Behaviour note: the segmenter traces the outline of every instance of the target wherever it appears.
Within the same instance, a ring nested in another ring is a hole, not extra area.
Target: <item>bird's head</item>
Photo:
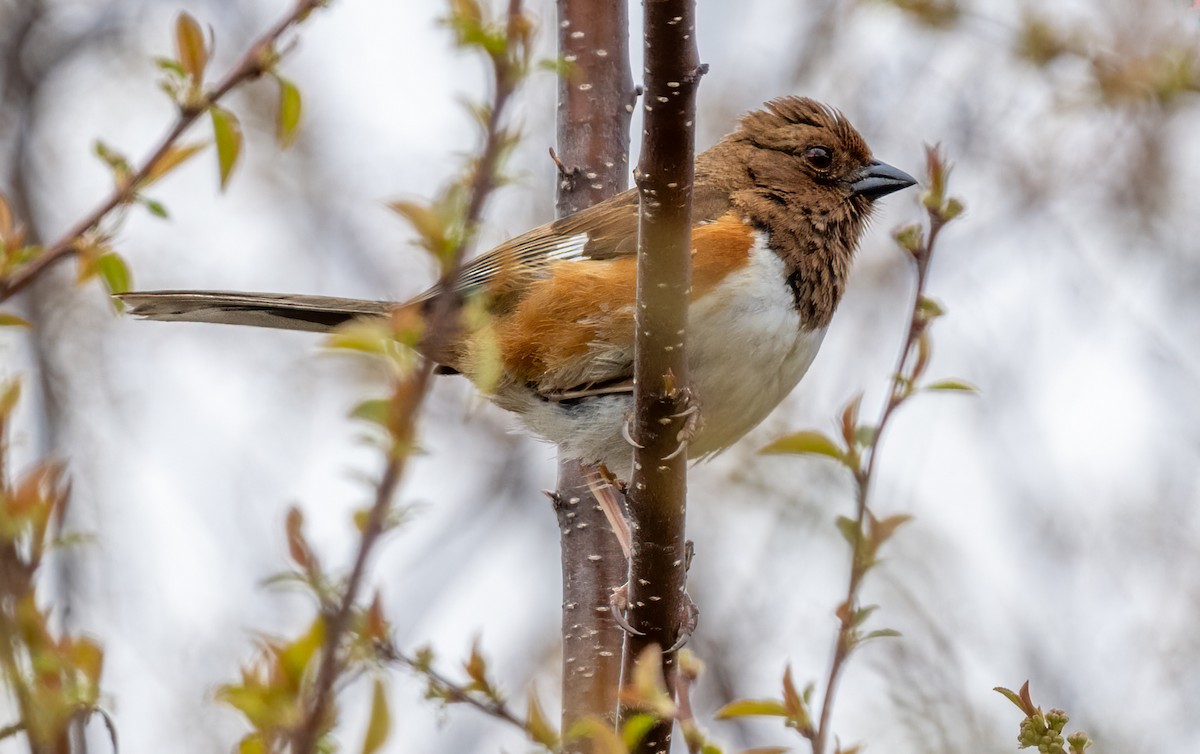
[[[875,199],[915,184],[916,180],[903,171],[875,159],[862,136],[841,113],[811,99],[798,97],[785,97],[770,101],[761,109],[752,111],[743,117],[739,129],[728,138],[730,142],[740,145],[739,156],[744,161],[747,179],[756,194],[772,201],[796,205],[814,211],[814,220],[820,220],[820,213],[828,212],[847,220],[847,215],[866,217]]]
[[[826,323],[842,294],[851,258],[864,230],[876,199],[917,183],[909,174],[875,159],[864,139],[842,114],[810,98],[782,97],[742,116],[739,128],[697,160],[697,183],[714,189],[727,199],[746,219],[771,237],[772,246],[797,274],[801,307],[809,309],[810,321]]]

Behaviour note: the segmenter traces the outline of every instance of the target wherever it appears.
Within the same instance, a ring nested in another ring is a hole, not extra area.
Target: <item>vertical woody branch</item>
[[[558,0],[558,45],[567,73],[559,79],[557,123],[557,138],[560,171],[557,208],[559,216],[569,215],[624,191],[628,183],[629,124],[636,96],[629,65],[627,3],[616,0]]]
[[[627,189],[629,125],[635,94],[629,67],[627,3],[623,0],[558,0],[558,44],[567,72],[559,79],[556,162],[559,167],[557,205],[559,217],[573,213]],[[596,471],[582,467],[577,461],[560,461],[556,506],[561,535],[563,586],[562,634],[563,638],[563,731],[584,717],[615,718],[624,635],[609,611],[611,591],[625,580],[626,559],[587,483],[587,475]],[[565,754],[581,754],[591,750],[592,741],[586,738],[565,742]]]
[[[629,492],[633,534],[629,587],[629,622],[638,633],[630,636],[626,662],[627,670],[649,644],[672,649],[685,627],[686,542],[684,533],[687,453],[680,450],[687,431],[685,412],[693,405],[689,395],[685,346],[691,267],[691,200],[693,177],[695,99],[702,68],[695,41],[694,0],[644,0],[645,48],[645,124],[640,162],[635,174],[640,200],[635,362],[634,470]],[[643,751],[669,751],[670,724],[666,722],[646,737]],[[664,652],[664,672],[669,680],[675,663],[674,652]]]

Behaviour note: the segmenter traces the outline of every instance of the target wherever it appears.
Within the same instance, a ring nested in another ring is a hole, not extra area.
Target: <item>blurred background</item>
[[[863,601],[882,606],[871,621],[904,634],[865,646],[842,681],[834,725],[842,741],[884,752],[1014,752],[1020,712],[990,689],[1030,681],[1038,704],[1065,707],[1105,752],[1194,753],[1200,736],[1200,244],[1200,11],[1184,0],[1018,2],[971,0],[748,0],[699,3],[700,56],[712,66],[700,89],[699,147],[731,130],[737,114],[783,93],[812,95],[846,112],[881,158],[919,175],[925,143],[940,142],[956,165],[950,186],[969,211],[943,235],[929,288],[950,313],[935,326],[931,375],[960,377],[980,387],[980,396],[927,395],[906,406],[883,441],[875,511],[914,514],[866,585]],[[56,558],[43,591],[66,627],[97,636],[107,648],[104,687],[125,751],[227,752],[244,731],[239,715],[211,698],[265,634],[299,631],[313,605],[261,583],[285,568],[284,511],[299,504],[325,562],[347,564],[355,537],[350,513],[368,501],[381,461],[347,411],[384,387],[383,375],[304,334],[132,321],[115,316],[97,284],[76,288],[67,264],[14,301],[36,329],[0,331],[0,372],[27,379],[12,449],[18,466],[49,454],[66,460],[74,488],[68,528],[94,538]],[[459,101],[485,95],[481,61],[453,52],[440,1],[342,0],[306,23],[282,70],[303,90],[305,111],[297,144],[281,153],[272,142],[275,86],[256,82],[228,101],[248,132],[245,162],[223,195],[208,152],[151,190],[170,212],[169,222],[134,211],[116,241],[142,289],[188,287],[403,299],[431,283],[433,267],[387,200],[434,193],[474,146],[476,131]],[[692,471],[688,530],[697,548],[689,587],[703,614],[691,646],[708,665],[695,699],[702,719],[732,697],[776,695],[787,662],[800,682],[825,677],[848,558],[832,520],[852,510],[851,479],[827,461],[756,456],[765,441],[801,427],[832,430],[836,412],[862,389],[868,417],[878,411],[906,323],[911,274],[889,231],[923,216],[914,191],[884,200],[822,352],[800,388],[764,425],[728,453]],[[540,490],[554,484],[553,449],[524,436],[458,378],[441,379],[422,423],[423,448],[400,493],[414,515],[380,550],[371,570],[403,648],[431,644],[451,672],[476,637],[508,691],[556,698],[560,588],[555,518]],[[96,138],[140,161],[174,116],[152,58],[170,53],[173,17],[185,8],[216,31],[214,70],[222,70],[291,3],[286,0],[0,0],[0,183],[40,239],[55,238],[107,194],[111,174],[91,153]],[[535,76],[514,107],[525,136],[512,162],[521,178],[489,204],[483,247],[553,217],[554,77]],[[521,735],[468,709],[436,710],[410,675],[392,685],[393,735],[387,751],[461,754],[525,749]],[[771,720],[707,725],[729,747],[806,744]],[[363,691],[345,697],[346,746],[356,746],[367,710]],[[530,0],[542,19],[544,55],[553,56],[554,4]]]

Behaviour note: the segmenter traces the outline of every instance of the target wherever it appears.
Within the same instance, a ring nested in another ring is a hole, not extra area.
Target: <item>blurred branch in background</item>
[[[112,234],[98,232],[102,223],[134,202],[143,203],[153,214],[166,215],[163,207],[140,192],[193,155],[201,146],[178,146],[178,139],[202,112],[212,113],[224,179],[228,177],[241,143],[234,116],[218,107],[217,100],[242,83],[273,70],[277,57],[273,51],[278,38],[322,3],[304,0],[251,47],[241,62],[209,93],[202,88],[209,47],[197,22],[185,13],[179,16],[176,26],[178,60],[163,61],[162,67],[174,77],[171,93],[181,108],[176,123],[145,163],[135,171],[124,159],[99,143],[96,153],[112,167],[117,186],[109,198],[79,222],[63,238],[43,250],[35,233],[27,233],[25,218],[30,212],[25,160],[29,133],[26,117],[40,80],[29,72],[25,58],[27,36],[42,18],[45,7],[38,2],[23,9],[6,51],[4,87],[10,117],[18,119],[13,147],[13,184],[18,213],[0,194],[0,302],[23,290],[57,262],[70,256],[80,257],[78,283],[100,275],[111,293],[126,289],[130,277],[124,261],[107,246]],[[16,699],[19,721],[5,729],[5,736],[23,730],[32,752],[71,752],[71,729],[77,724],[80,732],[93,712],[101,713],[116,748],[115,723],[97,706],[104,653],[99,640],[72,636],[51,623],[51,612],[37,588],[46,578],[39,575],[46,552],[69,541],[61,536],[69,491],[63,465],[42,460],[11,486],[0,461],[4,527],[9,542],[0,547],[0,641],[6,686]],[[10,420],[17,402],[19,382],[14,378],[6,383],[0,403],[0,454],[7,456]],[[298,94],[284,99],[281,141],[294,129],[299,112]],[[0,325],[30,326],[22,317],[0,313]]]
[[[861,393],[850,401],[842,411],[840,443],[819,431],[808,430],[781,437],[763,448],[763,453],[825,456],[839,462],[852,474],[855,484],[855,517],[838,516],[837,529],[850,546],[851,554],[845,597],[835,610],[839,626],[819,709],[813,700],[816,684],[810,682],[801,693],[795,683],[790,665],[783,674],[783,699],[746,699],[729,702],[716,716],[725,719],[763,715],[781,717],[810,743],[813,754],[826,754],[832,735],[832,714],[840,680],[851,654],[866,641],[900,635],[892,629],[862,630],[878,606],[861,606],[859,594],[865,577],[880,562],[879,550],[911,516],[897,513],[880,519],[870,510],[869,501],[880,441],[896,410],[921,391],[971,391],[975,389],[960,380],[946,379],[921,383],[933,353],[929,327],[945,310],[925,292],[937,239],[945,225],[963,214],[964,204],[946,194],[950,168],[937,148],[927,147],[926,190],[921,198],[930,222],[928,234],[918,225],[906,225],[894,233],[898,246],[912,260],[915,280],[907,330],[878,422],[866,425],[860,421]],[[844,751],[837,742],[835,752]]]
[[[625,0],[558,0],[558,47],[563,69],[558,78],[556,153],[552,152],[557,168],[557,215],[562,218],[625,190],[628,185],[629,122],[637,96],[630,73],[628,7]],[[592,717],[615,722],[624,635],[610,612],[610,595],[627,577],[627,561],[603,511],[589,487],[588,477],[597,473],[574,460],[562,459],[559,463],[558,480],[553,498],[559,526],[562,570],[562,731],[570,731],[579,720]],[[595,744],[590,737],[568,738],[564,744],[569,754],[590,752]]]
[[[376,650],[382,659],[401,656],[389,648],[391,634],[376,593],[368,610],[359,606],[359,595],[366,587],[368,562],[381,536],[401,522],[392,500],[416,445],[416,423],[434,374],[435,361],[413,356],[418,342],[431,353],[443,353],[454,336],[462,304],[456,284],[464,261],[473,248],[487,199],[502,182],[501,166],[518,135],[504,127],[509,101],[529,72],[533,28],[519,0],[510,0],[504,17],[492,20],[489,10],[472,0],[453,2],[446,24],[454,31],[458,47],[478,52],[488,62],[492,78],[492,101],[478,109],[484,144],[465,175],[429,206],[407,201],[392,205],[411,222],[441,267],[439,291],[421,316],[411,309],[399,308],[389,320],[353,322],[331,338],[331,345],[381,358],[394,376],[390,399],[362,403],[355,413],[385,431],[385,465],[371,505],[355,517],[360,536],[349,574],[343,582],[330,579],[321,569],[303,533],[298,511],[289,519],[288,534],[292,559],[301,570],[296,577],[316,595],[321,607],[306,633],[289,642],[270,643],[259,662],[243,670],[242,683],[225,686],[221,696],[244,714],[254,729],[240,744],[256,751],[308,754],[324,749],[338,719],[335,707],[336,686],[369,668]],[[387,739],[389,713],[382,684],[378,680],[363,750],[374,751]],[[500,707],[480,707],[503,719],[512,720]],[[483,678],[482,657],[476,653],[479,675]],[[420,669],[430,674],[427,661]]]
[[[181,136],[203,115],[210,114],[219,162],[222,187],[226,184],[239,157],[242,145],[242,132],[236,116],[218,104],[225,95],[243,83],[269,73],[279,78],[281,89],[278,137],[286,145],[299,120],[300,98],[294,86],[274,72],[281,53],[275,47],[284,34],[323,4],[326,0],[299,0],[293,9],[254,42],[235,66],[210,88],[205,87],[204,76],[211,52],[199,22],[185,12],[178,16],[175,29],[177,59],[163,59],[159,62],[167,77],[164,87],[178,106],[179,116],[150,156],[135,169],[127,159],[98,141],[96,155],[111,167],[116,185],[110,196],[71,227],[62,237],[43,248],[21,244],[6,245],[0,263],[0,303],[21,291],[47,269],[73,255],[81,258],[80,278],[86,280],[99,274],[111,294],[128,291],[130,277],[125,261],[108,246],[114,231],[102,231],[101,226],[116,210],[123,210],[138,202],[155,215],[166,215],[163,207],[142,192],[202,149],[204,144],[180,145]]]

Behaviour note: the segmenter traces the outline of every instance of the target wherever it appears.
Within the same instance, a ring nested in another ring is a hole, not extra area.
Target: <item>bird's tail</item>
[[[117,296],[129,309],[130,314],[147,319],[241,325],[318,332],[328,332],[339,325],[357,317],[386,315],[396,307],[396,303],[319,296],[209,291],[151,291],[121,294]]]

